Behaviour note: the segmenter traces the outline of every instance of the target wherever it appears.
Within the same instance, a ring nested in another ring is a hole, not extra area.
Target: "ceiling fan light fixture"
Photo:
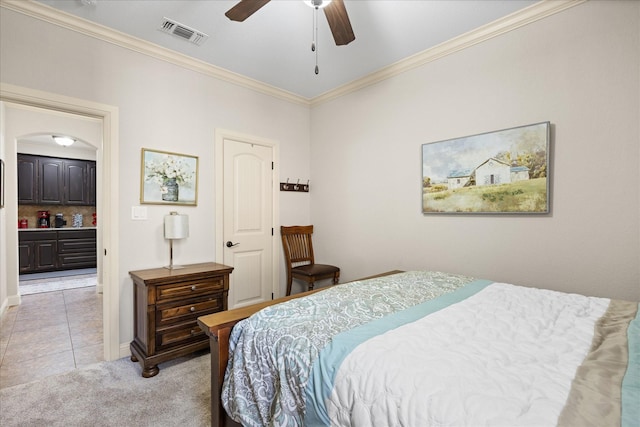
[[[320,9],[324,8],[330,4],[332,0],[303,0],[306,5],[313,8],[320,8]]]
[[[69,137],[63,136],[59,136],[53,135],[52,137],[57,144],[62,146],[65,147],[71,146],[75,141],[74,139]]]

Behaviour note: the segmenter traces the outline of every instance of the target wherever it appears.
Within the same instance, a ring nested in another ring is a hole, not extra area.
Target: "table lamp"
[[[184,268],[181,266],[173,266],[173,240],[178,239],[183,239],[189,237],[188,215],[179,215],[177,212],[173,211],[164,217],[164,238],[169,240],[170,244],[170,264],[164,268],[171,269]]]

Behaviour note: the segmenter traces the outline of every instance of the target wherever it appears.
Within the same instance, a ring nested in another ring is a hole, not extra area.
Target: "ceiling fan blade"
[[[334,38],[336,45],[345,45],[356,39],[343,1],[344,0],[332,0],[324,9],[325,15]]]
[[[262,7],[267,4],[270,0],[242,0],[225,13],[225,14],[230,20],[242,22]]]

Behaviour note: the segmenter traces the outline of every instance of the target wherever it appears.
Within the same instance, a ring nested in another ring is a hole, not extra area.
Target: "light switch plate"
[[[131,216],[132,220],[146,220],[148,219],[147,214],[147,207],[141,206],[134,206],[132,207]]]

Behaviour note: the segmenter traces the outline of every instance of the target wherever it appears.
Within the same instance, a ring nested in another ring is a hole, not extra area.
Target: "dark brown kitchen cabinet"
[[[38,158],[34,156],[24,155],[18,155],[17,167],[18,169],[18,204],[34,204],[38,203]]]
[[[39,203],[49,205],[59,205],[63,204],[64,194],[64,167],[63,160],[54,158],[40,157],[38,160],[38,179]]]
[[[47,271],[67,270],[78,268],[96,268],[97,257],[96,234],[96,229],[75,229],[54,231],[49,229],[45,231],[19,231],[19,273],[29,273]]]
[[[64,163],[64,176],[63,176],[65,192],[64,197],[64,204],[69,205],[86,205],[88,201],[88,183],[87,179],[88,171],[88,166],[86,161],[72,160],[65,160]]]
[[[19,262],[19,271],[24,272],[29,271],[33,269],[33,261],[34,257],[33,252],[33,244],[30,242],[20,242],[18,246]]]
[[[87,205],[96,205],[96,187],[97,182],[96,178],[97,174],[96,162],[88,162],[87,181]]]
[[[54,231],[45,231],[41,232],[21,232],[19,235],[19,269],[20,273],[48,271],[55,270],[57,266],[57,233]]]
[[[57,237],[58,269],[88,268],[96,266],[97,259],[96,252],[96,230],[91,229],[89,230],[60,230]]]
[[[66,205],[77,205],[94,206],[96,202],[96,165],[95,161],[68,159],[18,154],[18,204]]]

